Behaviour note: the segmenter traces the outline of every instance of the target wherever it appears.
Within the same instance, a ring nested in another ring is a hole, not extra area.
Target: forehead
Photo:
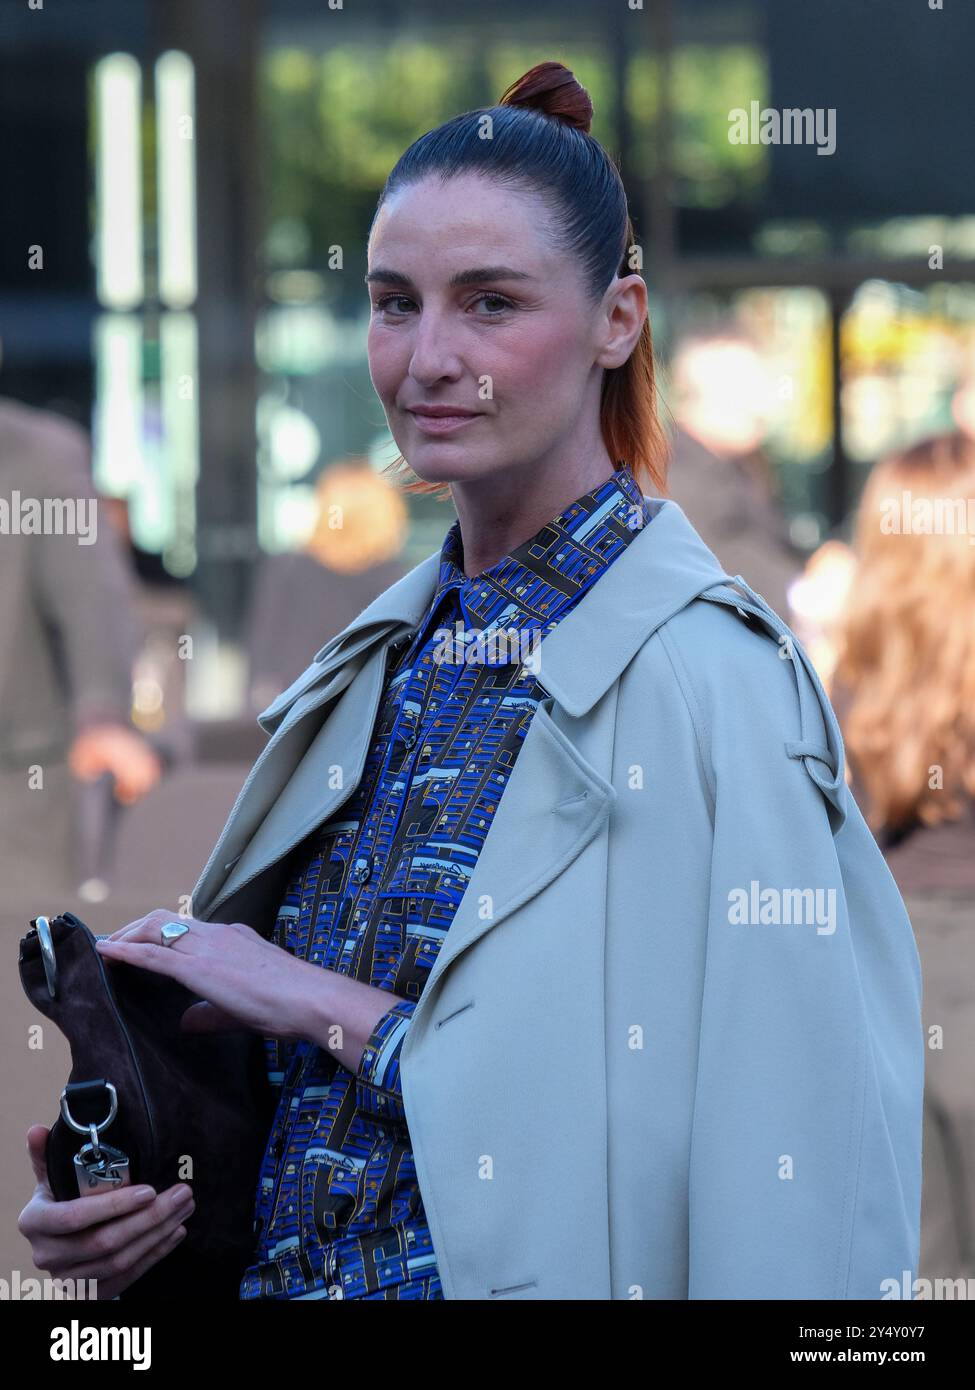
[[[563,258],[551,240],[550,214],[542,198],[530,191],[514,190],[488,178],[465,174],[444,181],[433,175],[392,192],[377,215],[369,242],[369,262],[408,272],[407,262],[433,262],[447,274],[474,264],[504,263],[527,271],[551,269]]]

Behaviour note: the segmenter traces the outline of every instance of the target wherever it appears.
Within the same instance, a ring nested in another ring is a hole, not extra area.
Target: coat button
[[[372,868],[372,857],[360,857],[356,859],[351,876],[353,881],[358,884],[366,882],[371,874]]]

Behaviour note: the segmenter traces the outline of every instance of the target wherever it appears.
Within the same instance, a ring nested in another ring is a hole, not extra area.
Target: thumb
[[[48,1195],[53,1196],[50,1188],[45,1155],[49,1130],[46,1126],[39,1124],[30,1127],[27,1134],[27,1142],[28,1152],[36,1180],[46,1191]]]
[[[183,1014],[180,1023],[181,1030],[188,1033],[207,1033],[241,1027],[239,1020],[219,1007],[206,1001],[201,1001],[190,1006]]]

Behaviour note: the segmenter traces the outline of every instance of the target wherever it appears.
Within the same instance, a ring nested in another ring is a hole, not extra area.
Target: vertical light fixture
[[[167,308],[184,309],[195,303],[197,292],[196,194],[194,71],[191,59],[185,53],[170,50],[160,56],[155,66],[159,270],[159,298]]]
[[[141,71],[134,56],[116,52],[100,60],[95,67],[96,147],[96,278],[98,299],[107,309],[124,310],[140,307],[144,294],[142,219],[141,110]]]
[[[96,383],[93,471],[95,486],[108,495],[129,495],[136,500],[142,473],[142,326],[140,313],[144,298],[142,210],[143,182],[141,151],[141,69],[133,55],[118,52],[103,57],[94,67],[95,172],[96,216],[94,244],[97,298],[104,310],[93,325]],[[133,516],[134,534],[139,523]]]
[[[142,429],[144,406],[142,371],[142,325],[139,316],[119,312],[99,314],[94,324],[95,402],[93,476],[97,488],[108,496],[129,495],[132,506],[130,516],[134,537],[139,535],[138,501],[143,477]]]
[[[199,470],[198,337],[195,307],[197,295],[196,172],[194,64],[187,54],[172,49],[161,55],[155,66],[158,238],[158,292],[160,303],[160,384],[167,515],[167,540],[163,550],[165,566],[174,574],[187,576],[196,566],[196,488]]]
[[[172,574],[188,576],[196,567],[196,488],[199,472],[198,347],[196,317],[191,311],[163,311],[160,320],[160,386],[167,520],[167,538],[163,548],[164,564]]]

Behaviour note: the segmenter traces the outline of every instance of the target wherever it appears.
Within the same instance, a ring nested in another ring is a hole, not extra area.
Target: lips
[[[410,413],[425,418],[471,418],[478,413],[459,407],[437,405],[439,406],[420,406],[412,408],[408,408]]]
[[[410,409],[417,429],[424,435],[430,437],[451,437],[482,417],[482,413],[468,411],[459,406],[437,405]]]

